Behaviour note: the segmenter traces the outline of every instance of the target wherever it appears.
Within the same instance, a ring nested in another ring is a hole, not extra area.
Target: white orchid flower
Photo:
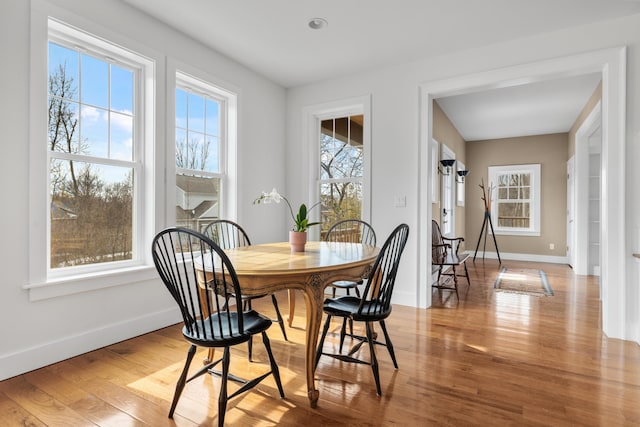
[[[273,201],[277,203],[281,203],[280,202],[283,198],[277,191],[275,187],[274,187],[271,192],[267,194],[267,198],[271,201]]]
[[[319,224],[319,222],[309,222],[308,217],[308,211],[309,211],[320,204],[320,202],[315,203],[311,208],[307,209],[307,207],[304,203],[300,205],[297,216],[295,215],[291,204],[287,198],[278,193],[277,189],[275,187],[269,192],[262,192],[258,198],[254,200],[253,204],[266,204],[272,202],[279,203],[283,200],[287,203],[290,213],[295,225],[294,230],[297,231],[306,231],[309,226]]]

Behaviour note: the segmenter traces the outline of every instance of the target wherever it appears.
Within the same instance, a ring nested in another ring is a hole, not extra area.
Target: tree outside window
[[[50,229],[49,242],[50,246],[49,269],[127,260],[133,259],[133,237],[134,183],[137,171],[134,162],[134,70],[68,46],[49,42],[48,101],[48,129]]]

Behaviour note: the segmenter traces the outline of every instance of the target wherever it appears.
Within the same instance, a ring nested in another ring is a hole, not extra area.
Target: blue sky
[[[130,161],[134,160],[133,146],[134,72],[116,64],[110,64],[105,60],[50,42],[49,47],[49,76],[56,72],[61,65],[65,67],[67,77],[73,81],[72,96],[68,94],[69,106],[79,119],[80,127],[76,133],[74,142],[77,148],[78,141],[83,141],[83,154],[105,158]],[[210,154],[206,160],[205,170],[212,172],[219,172],[220,103],[216,100],[200,95],[176,89],[176,138],[193,141],[200,145],[206,140],[210,141]],[[109,180],[120,180],[115,176],[122,175],[113,171],[108,173],[103,170],[103,177],[110,176]],[[104,167],[100,165],[101,169],[113,169]]]

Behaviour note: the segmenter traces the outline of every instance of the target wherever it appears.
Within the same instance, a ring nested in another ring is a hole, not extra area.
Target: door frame
[[[566,233],[566,251],[567,261],[574,271],[576,271],[575,258],[576,260],[576,244],[575,240],[576,232],[576,224],[575,217],[576,213],[575,182],[575,154],[567,162],[567,204]]]
[[[575,262],[574,271],[580,275],[590,275],[588,266],[589,226],[589,138],[597,129],[602,126],[602,101],[600,101],[590,113],[576,132],[575,139],[575,156],[576,160],[575,165],[575,206],[576,210],[575,221]],[[602,193],[600,197],[602,201]]]
[[[419,165],[418,258],[427,261],[419,263],[418,280],[416,287],[418,307],[431,307],[431,287],[427,286],[431,268],[429,253],[431,243],[430,228],[432,214],[431,209],[430,144],[433,134],[433,100],[439,97],[457,95],[474,91],[494,89],[597,72],[602,74],[603,172],[602,179],[603,185],[601,202],[603,206],[601,224],[603,256],[601,273],[602,291],[602,319],[603,331],[611,338],[628,339],[625,331],[627,258],[625,251],[625,214],[626,78],[626,47],[622,46],[524,64],[436,81],[427,82],[420,85],[419,132]]]

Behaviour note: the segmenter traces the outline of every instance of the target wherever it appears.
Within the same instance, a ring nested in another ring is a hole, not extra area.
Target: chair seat
[[[361,301],[360,298],[353,296],[341,296],[341,297],[326,299],[323,308],[324,312],[332,316],[344,317],[348,317],[356,321],[376,321],[387,318],[391,312],[391,306],[386,311],[378,300],[370,301],[364,301],[362,311],[358,314]]]
[[[183,327],[183,334],[186,339],[194,344],[206,347],[224,347],[249,341],[252,335],[266,331],[272,324],[272,320],[252,310],[243,313],[244,334],[239,332],[238,321],[238,314],[234,312],[229,313],[230,315],[223,318],[217,314],[204,320],[198,319],[193,326],[193,330],[206,331],[200,335],[208,338],[206,339],[201,339],[193,333],[189,333],[187,326]]]
[[[353,288],[361,284],[363,284],[363,280],[361,280],[356,282],[354,281],[340,281],[332,282],[330,286],[332,286],[338,288],[346,289]]]

